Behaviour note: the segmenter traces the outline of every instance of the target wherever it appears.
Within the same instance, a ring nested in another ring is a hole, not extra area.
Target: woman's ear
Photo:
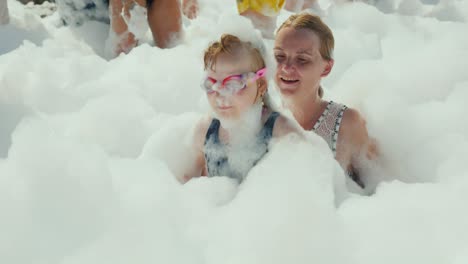
[[[331,59],[324,62],[326,63],[323,73],[322,71],[321,77],[325,77],[328,76],[332,69],[334,65],[334,61],[335,60]]]

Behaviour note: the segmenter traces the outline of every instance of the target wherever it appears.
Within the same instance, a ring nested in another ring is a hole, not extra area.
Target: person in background
[[[9,13],[8,9],[7,0],[0,0],[0,25],[5,25],[9,23]]]
[[[284,5],[285,0],[237,0],[237,5],[239,14],[248,18],[252,21],[253,25],[262,32],[263,37],[273,39],[274,35],[274,31],[276,27],[276,18]]]
[[[110,24],[109,40],[110,39],[109,51],[114,57],[121,53],[127,53],[138,44],[138,38],[129,28],[129,24],[135,19],[141,20],[141,17],[132,17],[135,16],[147,16],[147,22],[152,33],[155,44],[161,48],[169,48],[179,39],[182,30],[181,15],[182,11],[188,18],[194,18],[197,16],[198,8],[197,0],[182,0],[182,8],[178,0],[73,0],[56,0],[57,5],[60,16],[65,25],[79,26],[85,21],[90,20],[99,21]]]
[[[286,0],[285,9],[291,12],[298,12],[307,9],[312,8],[317,5],[317,0]]]

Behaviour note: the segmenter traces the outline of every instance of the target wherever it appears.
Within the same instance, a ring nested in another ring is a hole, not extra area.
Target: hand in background
[[[182,11],[184,15],[190,19],[193,19],[197,17],[199,9],[198,4],[198,0],[183,0],[182,5]]]

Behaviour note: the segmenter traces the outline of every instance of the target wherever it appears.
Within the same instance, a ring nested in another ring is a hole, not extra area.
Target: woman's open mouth
[[[300,81],[297,79],[282,77],[280,77],[281,81],[286,84],[291,85],[298,83]]]
[[[288,77],[280,76],[278,86],[279,87],[282,94],[285,95],[291,94],[295,93],[295,92],[299,86],[300,82],[300,80],[296,78],[292,78]]]

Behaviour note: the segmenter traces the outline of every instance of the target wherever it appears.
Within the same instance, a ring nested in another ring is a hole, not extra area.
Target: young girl
[[[364,119],[357,110],[349,108],[344,105],[323,99],[323,90],[320,83],[321,79],[327,76],[332,70],[334,63],[333,55],[334,39],[332,31],[318,16],[304,13],[290,16],[278,29],[275,42],[274,53],[277,64],[275,80],[281,94],[283,103],[293,114],[298,123],[306,130],[312,130],[325,139],[340,164],[350,177],[360,186],[364,187],[360,170],[365,159],[373,159],[377,154],[375,142],[369,138]]]
[[[265,62],[259,47],[255,47],[252,43],[244,41],[233,35],[223,35],[220,40],[211,44],[205,52],[204,61],[206,76],[203,80],[202,85],[213,113],[214,117],[209,116],[201,120],[196,127],[194,137],[194,145],[196,153],[196,167],[184,175],[184,181],[188,181],[192,176],[227,176],[241,182],[246,176],[252,167],[256,165],[268,151],[270,139],[299,131],[290,121],[273,109],[270,103],[268,93],[268,84],[265,77],[266,69]]]

